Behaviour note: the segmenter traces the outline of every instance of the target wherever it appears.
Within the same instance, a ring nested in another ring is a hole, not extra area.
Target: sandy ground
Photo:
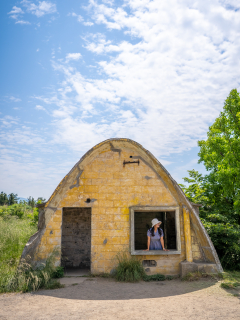
[[[49,319],[85,319],[83,320],[92,319],[137,319],[166,320],[170,319],[185,320],[189,319],[198,320],[211,319],[240,320],[240,298],[234,296],[230,293],[219,287],[220,283],[212,280],[204,280],[192,282],[183,282],[177,279],[169,281],[148,283],[142,282],[134,284],[128,283],[118,283],[111,279],[70,277],[61,280],[67,287],[54,290],[42,290],[35,293],[21,294],[6,294],[0,295],[0,320],[23,319],[40,319],[44,320]]]

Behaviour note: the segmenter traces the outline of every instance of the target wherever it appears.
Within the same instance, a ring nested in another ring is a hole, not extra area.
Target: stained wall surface
[[[67,207],[74,207],[91,208],[91,272],[110,272],[116,265],[116,254],[124,251],[129,252],[130,240],[130,230],[129,207],[134,206],[179,206],[180,214],[181,255],[156,255],[152,256],[144,255],[138,257],[143,260],[149,259],[157,261],[157,266],[151,272],[160,272],[164,274],[179,274],[179,263],[185,259],[185,246],[182,209],[182,204],[177,198],[177,194],[173,187],[169,188],[166,182],[167,176],[163,169],[160,173],[156,169],[157,165],[150,160],[146,152],[122,139],[123,140],[100,144],[97,149],[93,149],[63,180],[45,206],[45,227],[33,259],[40,261],[45,259],[52,251],[54,247],[61,247],[62,227],[62,208]],[[196,234],[192,230],[192,239],[194,247],[193,257],[199,260],[202,254]],[[140,164],[136,163],[123,165],[123,161],[136,161],[139,160]],[[200,229],[199,233],[204,241],[204,237]],[[152,217],[148,217],[150,225]]]

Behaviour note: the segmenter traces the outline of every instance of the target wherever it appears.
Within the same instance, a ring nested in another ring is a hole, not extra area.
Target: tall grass
[[[5,217],[0,217],[0,291],[1,293],[15,273],[24,247],[31,235],[33,235],[37,230],[37,226],[30,223],[28,219],[20,219],[16,216],[9,216]]]
[[[19,215],[13,215],[9,214],[10,209],[8,207],[8,213],[0,217],[0,292],[7,292],[20,291],[25,292],[37,290],[41,288],[52,289],[61,287],[60,283],[52,278],[58,278],[63,276],[63,268],[55,266],[56,257],[60,254],[56,249],[54,251],[44,264],[34,267],[26,260],[24,260],[19,264],[20,259],[23,249],[31,235],[32,235],[37,231],[37,227],[33,220],[31,213],[27,210],[20,218]]]
[[[5,292],[18,291],[24,292],[35,291],[41,288],[48,289],[53,289],[63,287],[58,281],[53,278],[59,275],[59,271],[62,271],[63,268],[59,267],[55,267],[56,258],[59,254],[58,250],[54,250],[52,254],[49,257],[46,262],[34,267],[29,263],[25,260],[21,261],[21,262],[12,278],[6,283],[4,288],[3,288]]]
[[[129,256],[128,254],[124,252],[125,253],[120,253],[116,256],[118,263],[114,276],[115,277],[117,281],[131,282],[135,282],[139,281],[145,276],[145,272],[143,267],[141,263],[137,258],[133,256]]]

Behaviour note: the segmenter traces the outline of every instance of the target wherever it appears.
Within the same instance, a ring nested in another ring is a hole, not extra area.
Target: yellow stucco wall
[[[162,171],[161,177],[154,168],[155,164],[145,162],[146,155],[136,147],[129,147],[128,143],[122,142],[113,146],[111,143],[105,144],[98,152],[94,152],[80,163],[80,167],[74,169],[70,174],[72,178],[71,186],[76,185],[75,187],[63,186],[58,187],[46,205],[46,228],[35,253],[34,260],[46,259],[55,247],[61,248],[62,207],[92,207],[91,232],[91,273],[108,272],[116,265],[115,257],[118,252],[125,251],[129,252],[130,238],[129,206],[180,206],[180,214],[181,255],[173,255],[139,256],[139,259],[157,260],[157,267],[151,268],[150,272],[160,272],[164,274],[179,274],[179,263],[185,259],[185,244],[183,223],[182,204],[177,198],[175,190],[167,187],[164,181],[166,174]],[[199,260],[201,256],[200,248],[195,233],[191,230],[192,236],[193,258]],[[123,161],[135,161],[130,156],[140,157],[140,164],[128,164],[123,167]],[[77,177],[79,170],[83,170],[78,184]],[[86,203],[86,198],[95,199],[94,203]],[[152,179],[145,179],[146,175]],[[103,244],[106,238],[108,243]]]

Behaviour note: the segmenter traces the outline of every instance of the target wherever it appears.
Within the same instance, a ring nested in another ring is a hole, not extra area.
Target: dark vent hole
[[[88,197],[86,200],[86,203],[90,203],[91,201],[90,197],[89,199]]]
[[[143,267],[156,267],[157,266],[157,262],[154,260],[143,260],[142,263]]]

